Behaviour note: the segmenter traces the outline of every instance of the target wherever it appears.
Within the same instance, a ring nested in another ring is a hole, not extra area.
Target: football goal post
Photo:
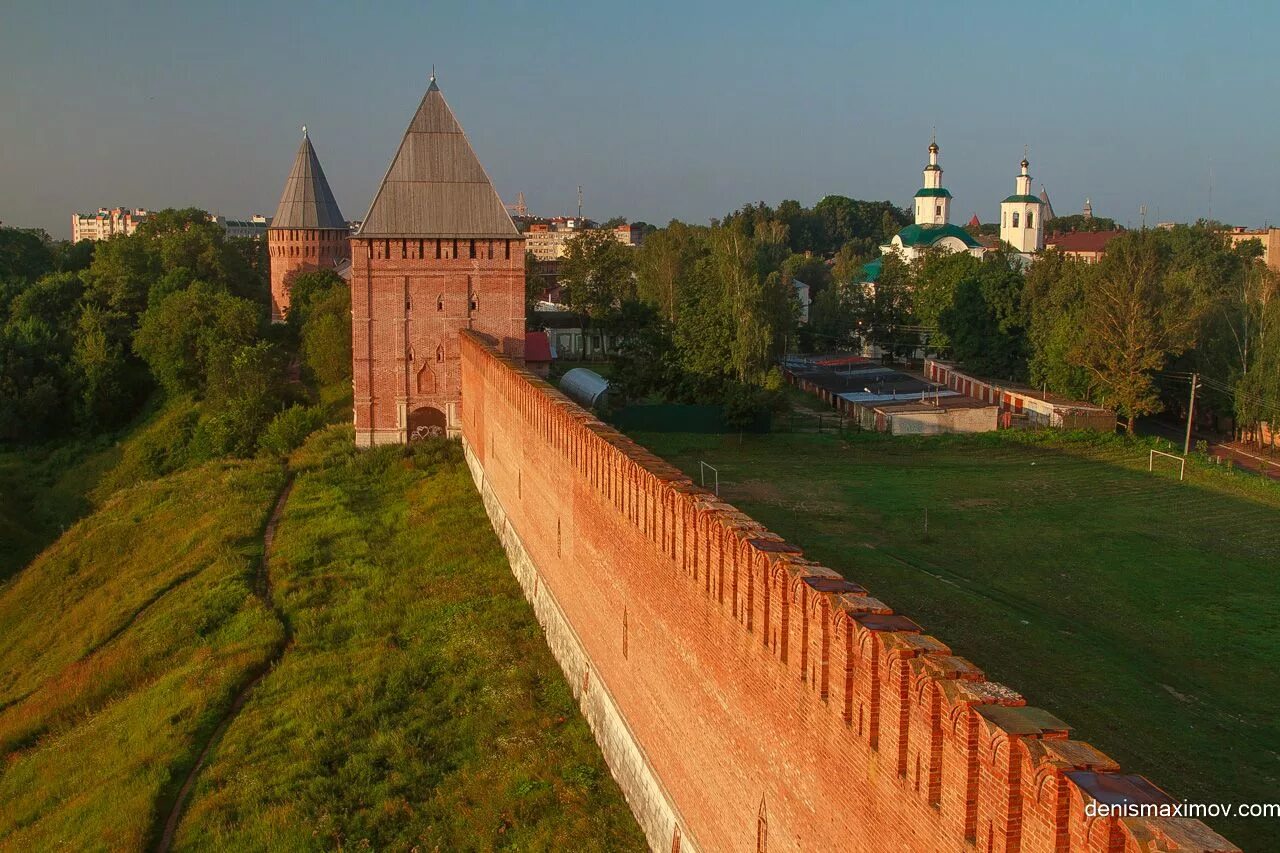
[[[1148,470],[1153,472],[1155,456],[1159,456],[1176,461],[1179,465],[1179,480],[1183,482],[1185,475],[1185,457],[1152,449],[1149,452],[1149,463]]]

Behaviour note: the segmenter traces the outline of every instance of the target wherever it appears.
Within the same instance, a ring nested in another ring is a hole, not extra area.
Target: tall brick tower
[[[312,269],[331,268],[350,256],[349,229],[334,198],[304,126],[303,137],[275,214],[268,231],[273,322],[284,322],[290,303],[288,277],[293,273]]]
[[[459,330],[472,329],[489,335],[507,356],[523,357],[524,327],[524,242],[439,89],[433,76],[358,233],[352,239],[353,378],[355,435],[357,446],[404,442],[434,434],[456,434],[459,429],[460,382]]]

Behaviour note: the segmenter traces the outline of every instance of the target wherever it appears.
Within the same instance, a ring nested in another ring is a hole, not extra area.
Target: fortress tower
[[[352,281],[354,420],[357,446],[404,442],[432,434],[456,434],[460,427],[459,330],[471,329],[490,336],[504,355],[522,358],[524,337],[524,242],[437,85],[433,76],[358,233],[352,239]]]
[[[291,274],[312,269],[331,268],[350,256],[349,229],[334,198],[304,126],[303,137],[275,214],[268,231],[272,300],[271,317],[273,322],[283,322],[290,304],[289,287]]]

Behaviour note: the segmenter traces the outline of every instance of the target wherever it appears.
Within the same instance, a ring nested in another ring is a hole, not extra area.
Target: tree
[[[84,427],[97,428],[118,425],[126,420],[136,405],[140,383],[132,379],[125,348],[113,333],[114,324],[104,309],[90,305],[84,308],[77,325],[73,354],[76,381],[79,386],[77,419]]]
[[[48,244],[47,234],[37,229],[22,229],[3,227],[0,231],[0,281],[14,278],[26,281],[33,281],[54,269],[54,259]]]
[[[978,374],[1016,380],[1024,379],[1026,370],[1026,343],[1022,306],[1023,277],[1012,256],[997,252],[990,253],[958,284],[950,306],[942,311],[938,318],[939,328],[951,339],[953,358]]]
[[[1117,230],[1117,226],[1114,220],[1103,217],[1086,218],[1081,214],[1052,218],[1045,223],[1045,233],[1050,234],[1074,232],[1092,232]]]
[[[681,299],[681,290],[686,284],[695,266],[706,254],[706,228],[690,226],[673,219],[667,227],[651,234],[636,251],[637,294],[640,299],[655,306],[667,323],[675,323]]]
[[[1071,355],[1072,361],[1087,370],[1096,383],[1102,402],[1117,409],[1126,419],[1126,430],[1132,434],[1136,418],[1160,410],[1160,403],[1151,374],[1162,367],[1170,355],[1180,353],[1192,344],[1199,319],[1184,281],[1166,275],[1167,252],[1149,232],[1132,232],[1110,243],[1096,275],[1086,278],[1081,318],[1083,332]]]
[[[951,345],[952,339],[943,327],[939,319],[954,306],[956,295],[963,282],[977,280],[981,264],[979,260],[966,252],[948,252],[934,249],[915,262],[912,272],[913,281],[912,306],[917,321],[922,326],[938,330],[931,333],[929,341],[932,347],[945,348]]]
[[[871,342],[893,353],[914,349],[918,342],[911,298],[912,283],[910,268],[895,252],[883,256],[880,273],[874,282],[855,287],[854,312],[859,328]]]
[[[527,318],[532,319],[532,313],[538,301],[544,298],[548,289],[539,269],[539,263],[533,251],[526,251],[524,262],[525,284],[525,310]]]
[[[319,383],[326,386],[350,383],[352,367],[351,331],[351,308],[349,290],[345,287],[326,290],[323,297],[310,301],[301,333],[301,347],[304,364]]]
[[[211,458],[225,455],[250,456],[257,450],[259,438],[281,405],[283,369],[282,355],[273,343],[262,339],[252,343],[240,344],[226,340],[215,346],[210,355],[211,368],[207,385],[207,415],[197,428],[192,442],[196,458]]]
[[[295,272],[286,277],[286,285],[290,294],[290,305],[286,320],[287,325],[300,335],[308,319],[313,306],[330,298],[331,294],[337,291],[345,292],[348,305],[350,300],[348,284],[337,273],[330,269]]]
[[[1056,248],[1043,252],[1026,273],[1023,291],[1022,307],[1028,342],[1028,372],[1030,380],[1037,388],[1043,386],[1068,396],[1086,399],[1090,394],[1091,381],[1088,372],[1073,360],[1072,355],[1078,348],[1082,327],[1083,304],[1086,278],[1097,274],[1097,267],[1066,255]]]
[[[802,328],[800,332],[801,337],[812,339],[814,349],[844,348],[851,344],[856,322],[853,309],[841,285],[833,285],[819,292],[810,306],[810,318],[807,330]]]
[[[670,327],[654,305],[636,300],[628,300],[622,304],[618,315],[610,324],[616,343],[612,359],[614,370],[610,381],[612,402],[619,403],[642,399],[653,394],[670,394],[677,369],[672,362],[673,345]]]
[[[133,342],[134,351],[144,360],[159,383],[171,394],[203,394],[216,364],[216,355],[226,348],[249,344],[256,336],[260,311],[255,305],[207,283],[197,282],[186,290],[171,294],[143,315]]]
[[[608,230],[593,229],[581,232],[566,242],[566,256],[561,263],[560,280],[566,295],[565,302],[571,310],[595,320],[603,319],[614,313],[622,302],[635,296],[632,249],[618,242]]]
[[[95,248],[94,257],[88,269],[81,274],[86,286],[85,299],[98,307],[120,313],[130,325],[147,307],[150,289],[163,273],[159,258],[145,239],[136,234],[131,236],[118,236],[102,242]]]

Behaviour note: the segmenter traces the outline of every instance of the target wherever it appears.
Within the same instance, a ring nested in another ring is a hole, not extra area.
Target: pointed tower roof
[[[344,229],[348,227],[333,195],[304,126],[303,138],[284,188],[277,210],[270,227],[280,228]]]
[[[1044,218],[1051,219],[1055,218],[1055,214],[1046,189],[1043,185],[1041,191],[1038,197],[1045,208]]]
[[[519,237],[519,233],[433,78],[429,87],[413,117],[358,233],[362,237]]]

